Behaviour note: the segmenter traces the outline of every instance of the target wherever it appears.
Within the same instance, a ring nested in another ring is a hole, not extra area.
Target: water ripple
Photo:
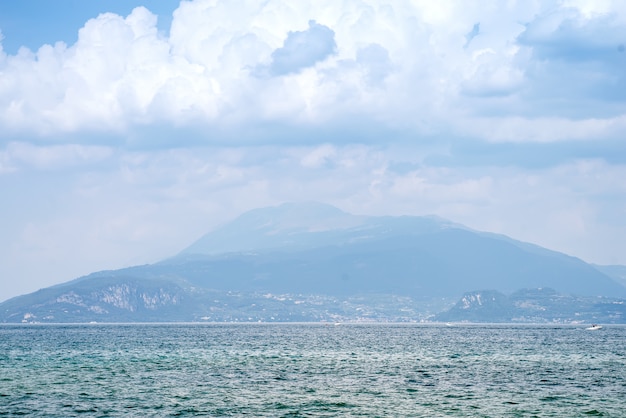
[[[362,325],[334,327],[318,325],[88,325],[0,326],[0,416],[209,416],[359,417],[376,416],[431,416],[531,417],[622,416],[626,408],[626,328],[612,326],[591,334],[574,327],[545,327],[467,326],[461,327]]]

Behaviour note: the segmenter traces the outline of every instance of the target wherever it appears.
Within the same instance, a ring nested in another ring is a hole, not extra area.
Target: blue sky
[[[157,261],[181,250],[211,228],[249,209],[288,201],[319,200],[359,214],[435,214],[477,229],[501,233],[601,264],[626,264],[626,35],[626,3],[618,1],[443,1],[439,2],[375,1],[193,1],[38,1],[0,2],[0,189],[3,198],[0,208],[0,300],[100,270]]]
[[[153,0],[139,3],[125,0],[62,0],[58,2],[53,2],[42,0],[24,0],[20,1],[5,1],[0,4],[0,27],[4,36],[3,47],[5,53],[15,55],[22,46],[35,51],[44,44],[53,44],[58,41],[62,41],[69,45],[74,44],[78,38],[78,29],[82,27],[86,21],[97,16],[102,13],[110,12],[125,16],[131,13],[133,9],[139,5],[147,7],[158,16],[157,28],[167,36],[172,19],[172,13],[179,6],[179,1]]]

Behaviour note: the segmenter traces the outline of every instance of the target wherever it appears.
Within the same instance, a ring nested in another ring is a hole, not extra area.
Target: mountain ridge
[[[0,303],[0,322],[39,321],[168,321],[227,320],[251,318],[258,320],[324,320],[358,318],[361,312],[371,312],[368,318],[402,320],[433,320],[438,318],[436,309],[452,308],[455,300],[477,289],[486,289],[503,294],[512,294],[525,288],[552,288],[575,301],[597,297],[626,297],[626,287],[617,279],[575,257],[516,240],[507,236],[473,230],[438,217],[390,216],[371,217],[349,214],[329,205],[305,203],[257,209],[246,213],[204,235],[178,254],[157,263],[95,273]],[[385,305],[389,300],[404,301],[396,306]],[[344,310],[344,306],[359,306],[356,311]],[[264,295],[283,295],[274,300]]]
[[[352,215],[328,204],[308,203],[286,203],[273,207],[254,209],[243,214],[231,221],[205,234],[188,247],[182,250],[178,255],[193,254],[218,254],[228,252],[238,252],[284,248],[288,246],[301,249],[366,239],[374,233],[398,234],[398,227],[418,227],[422,230],[430,230],[450,226],[462,226],[432,215],[424,216],[376,216]],[[396,225],[407,219],[412,225]]]

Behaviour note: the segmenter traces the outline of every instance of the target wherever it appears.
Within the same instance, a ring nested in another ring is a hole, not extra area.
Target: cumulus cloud
[[[394,1],[383,6],[372,0],[354,4],[350,2],[305,2],[296,7],[282,0],[253,5],[242,1],[183,1],[175,12],[168,37],[156,30],[157,17],[144,7],[138,7],[125,17],[107,12],[86,22],[73,46],[60,42],[14,55],[0,54],[0,140],[6,142],[19,137],[38,137],[63,142],[76,142],[99,131],[146,147],[157,125],[159,133],[184,128],[193,134],[169,142],[215,143],[229,137],[231,142],[292,136],[290,128],[316,129],[341,124],[357,138],[363,120],[382,129],[400,129],[418,135],[448,135],[451,128],[461,129],[473,118],[521,117],[608,118],[626,113],[626,79],[622,70],[626,56],[619,48],[626,40],[619,12],[599,14],[572,7],[552,7],[513,2],[481,8],[461,7],[453,2],[438,4],[410,4]],[[250,126],[274,126],[266,135]],[[515,23],[528,18],[524,26]]]
[[[283,0],[251,5],[243,0],[227,1],[183,1],[174,13],[168,37],[156,29],[157,16],[140,6],[124,17],[108,12],[85,22],[74,45],[57,42],[32,51],[23,48],[17,55],[0,54],[0,145],[20,141],[37,143],[123,146],[130,148],[167,148],[194,145],[289,144],[370,143],[383,135],[387,141],[425,143],[429,137],[451,145],[465,137],[492,142],[545,142],[595,139],[613,140],[623,125],[626,103],[624,10],[614,7],[592,8],[585,2],[541,4],[522,2],[494,3],[486,7],[469,7],[453,1],[437,3],[375,2],[304,2],[296,7]]]

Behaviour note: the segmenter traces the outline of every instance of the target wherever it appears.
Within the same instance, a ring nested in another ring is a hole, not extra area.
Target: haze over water
[[[142,325],[40,325],[0,327],[0,415],[61,416],[426,416],[528,417],[623,416],[626,404],[626,327],[610,327],[596,332],[577,327],[541,326],[498,326],[330,325],[304,324],[240,325],[146,324]]]

